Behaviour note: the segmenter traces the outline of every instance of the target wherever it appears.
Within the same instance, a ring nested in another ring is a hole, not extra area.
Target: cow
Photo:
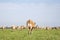
[[[33,29],[34,27],[35,29],[35,25],[36,23],[35,22],[29,19],[26,24],[28,29],[28,34],[32,34],[31,33]]]
[[[5,26],[0,26],[0,29],[4,30],[6,26],[4,25]]]
[[[47,25],[46,30],[51,30],[53,28],[48,26]]]
[[[5,26],[2,26],[3,31],[5,28]]]
[[[20,29],[20,26],[17,26],[17,29]]]
[[[16,29],[17,26],[13,25],[11,27],[13,30]]]

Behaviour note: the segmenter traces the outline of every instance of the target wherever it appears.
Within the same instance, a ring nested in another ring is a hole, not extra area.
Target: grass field
[[[28,31],[25,29],[21,30],[17,30],[5,29],[4,30],[0,29],[0,40],[60,40],[60,30],[54,30],[56,29],[52,30],[39,30],[41,29],[34,30],[33,29],[32,34],[28,34]]]

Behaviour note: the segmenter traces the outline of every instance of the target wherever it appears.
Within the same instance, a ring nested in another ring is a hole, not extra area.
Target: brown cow
[[[29,19],[26,24],[29,31],[27,32],[30,34],[32,33],[30,32],[34,29],[32,28],[35,28],[35,22],[33,22],[33,21]]]

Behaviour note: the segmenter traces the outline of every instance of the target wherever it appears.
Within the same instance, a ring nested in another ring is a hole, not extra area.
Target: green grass
[[[21,30],[17,30],[5,29],[4,30],[0,29],[0,40],[60,40],[60,30],[43,30],[37,29],[36,31],[36,29],[32,31],[32,34],[28,34],[28,30],[26,29]]]

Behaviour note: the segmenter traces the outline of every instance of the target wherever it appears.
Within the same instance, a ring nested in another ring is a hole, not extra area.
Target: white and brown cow
[[[29,31],[28,30],[28,34],[29,32],[30,34],[33,29],[34,27],[35,29],[35,25],[36,23],[29,19],[26,24]]]

